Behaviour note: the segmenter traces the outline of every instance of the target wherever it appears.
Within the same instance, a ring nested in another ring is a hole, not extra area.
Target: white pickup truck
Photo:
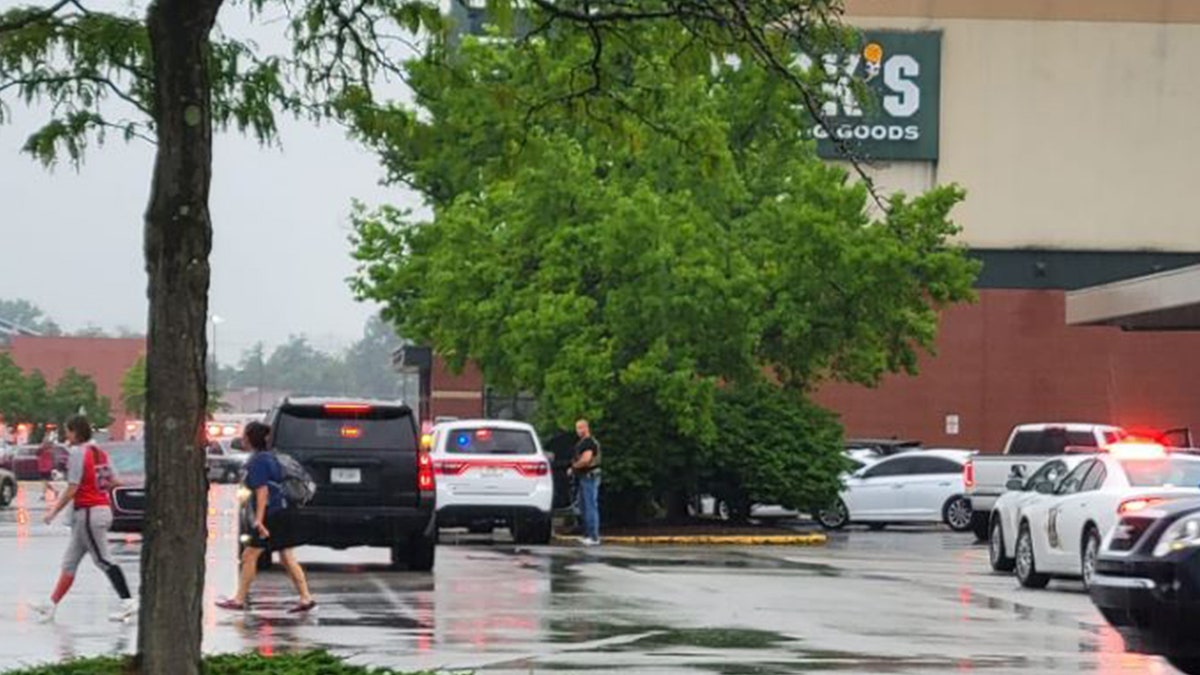
[[[1012,478],[1025,478],[1031,475],[1045,462],[1051,458],[1063,454],[1067,447],[1103,447],[1119,441],[1128,436],[1124,429],[1112,425],[1084,423],[1039,423],[1019,425],[1012,430],[1002,453],[998,455],[976,455],[964,467],[965,492],[972,506],[972,529],[979,541],[986,541],[989,534],[989,516],[993,506]]]

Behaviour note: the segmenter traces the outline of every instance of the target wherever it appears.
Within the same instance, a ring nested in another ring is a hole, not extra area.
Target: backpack
[[[302,464],[291,456],[275,451],[274,456],[281,469],[282,478],[279,486],[288,508],[300,508],[311,502],[317,492],[317,486]]]

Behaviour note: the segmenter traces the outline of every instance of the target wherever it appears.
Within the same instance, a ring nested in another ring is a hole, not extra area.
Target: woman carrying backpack
[[[306,613],[317,607],[310,593],[304,571],[295,558],[286,511],[287,506],[282,487],[285,475],[278,459],[268,448],[269,426],[260,422],[250,422],[243,431],[243,444],[253,453],[245,466],[245,485],[251,492],[251,512],[250,539],[243,551],[237,592],[234,597],[221,600],[216,604],[220,608],[239,611],[247,609],[249,590],[256,576],[259,557],[277,551],[288,575],[300,596],[298,604],[290,609],[288,613]]]
[[[45,622],[54,619],[57,607],[72,586],[79,565],[85,555],[90,555],[97,567],[105,573],[122,601],[121,609],[110,617],[115,621],[127,621],[137,612],[137,602],[133,600],[121,567],[111,559],[108,549],[108,532],[112,523],[109,489],[118,483],[118,479],[106,453],[92,443],[92,428],[86,417],[77,414],[66,423],[67,437],[70,444],[67,481],[69,486],[43,518],[48,525],[65,509],[71,508],[71,535],[59,578],[48,605],[33,607]]]

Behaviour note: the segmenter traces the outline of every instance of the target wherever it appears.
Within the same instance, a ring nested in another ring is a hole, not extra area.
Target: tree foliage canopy
[[[765,368],[797,392],[830,378],[874,385],[884,373],[914,370],[918,351],[932,345],[939,307],[970,298],[975,266],[947,241],[957,231],[948,214],[963,192],[950,185],[913,198],[894,194],[883,217],[872,218],[865,186],[848,180],[847,170],[821,162],[803,135],[800,94],[762,68],[697,60],[686,67],[671,58],[690,40],[685,30],[653,27],[642,38],[662,45],[653,53],[606,51],[603,73],[629,73],[617,99],[635,115],[572,116],[558,109],[531,117],[521,100],[535,100],[550,83],[571,80],[572,64],[589,50],[587,38],[556,38],[516,44],[468,40],[453,54],[436,51],[410,66],[410,78],[427,121],[404,108],[361,107],[352,111],[359,134],[377,146],[395,175],[421,188],[435,206],[435,218],[427,223],[391,208],[357,211],[355,244],[360,271],[354,285],[360,296],[387,303],[387,314],[406,333],[432,343],[456,365],[476,360],[493,386],[536,392],[547,420],[563,427],[580,413],[600,418],[625,388],[652,387],[665,410],[684,433],[702,433],[717,382],[753,382]]]
[[[680,25],[652,24],[623,32],[624,41],[597,52],[588,33],[554,33],[516,41],[466,39],[452,48],[434,48],[407,67],[420,110],[359,102],[345,108],[357,134],[378,149],[393,178],[418,188],[435,208],[431,221],[388,207],[355,211],[356,293],[382,303],[402,333],[431,344],[454,365],[477,362],[491,386],[534,393],[545,428],[567,428],[580,415],[597,420],[618,452],[606,475],[619,487],[643,490],[706,484],[704,454],[735,461],[723,449],[737,446],[753,457],[751,439],[729,437],[729,419],[756,408],[780,429],[808,429],[806,442],[821,443],[830,461],[788,479],[794,463],[776,455],[802,448],[771,448],[761,470],[777,478],[753,488],[753,496],[794,502],[830,492],[839,472],[837,423],[802,399],[813,386],[830,379],[873,385],[887,372],[915,372],[919,351],[933,347],[939,308],[971,298],[976,265],[949,241],[958,230],[948,214],[964,193],[950,185],[913,197],[895,193],[878,209],[866,184],[850,180],[847,169],[822,162],[805,136],[805,91],[746,58],[714,59],[710,50],[694,50],[694,35]],[[595,93],[577,90],[580,77],[605,84]],[[773,394],[762,386],[767,373],[787,391]],[[738,475],[737,490],[765,476]]]

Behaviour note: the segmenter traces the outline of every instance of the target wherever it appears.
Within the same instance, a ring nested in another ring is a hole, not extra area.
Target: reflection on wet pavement
[[[254,650],[268,654],[323,646],[358,663],[410,669],[448,669],[484,672],[783,673],[1071,672],[1162,674],[1173,672],[1158,659],[1123,654],[1119,637],[1105,627],[1077,586],[1044,592],[1021,591],[1010,578],[989,574],[984,550],[960,535],[930,529],[842,534],[824,549],[525,548],[455,533],[446,538],[433,576],[390,571],[386,550],[300,550],[320,609],[302,618],[287,613],[295,598],[285,575],[276,570],[260,576],[249,613],[215,610],[215,600],[232,592],[236,574],[236,522],[232,491],[222,487],[210,493],[208,572],[204,593],[205,650],[216,652]],[[35,624],[27,606],[48,593],[65,543],[66,528],[40,525],[44,506],[36,493],[22,489],[12,509],[0,510],[0,539],[7,554],[0,576],[5,600],[0,608],[1,666],[11,666],[85,655],[128,652],[135,645],[136,627],[103,620],[116,601],[100,573],[86,566],[54,625]],[[114,537],[114,554],[136,580],[140,541]]]

